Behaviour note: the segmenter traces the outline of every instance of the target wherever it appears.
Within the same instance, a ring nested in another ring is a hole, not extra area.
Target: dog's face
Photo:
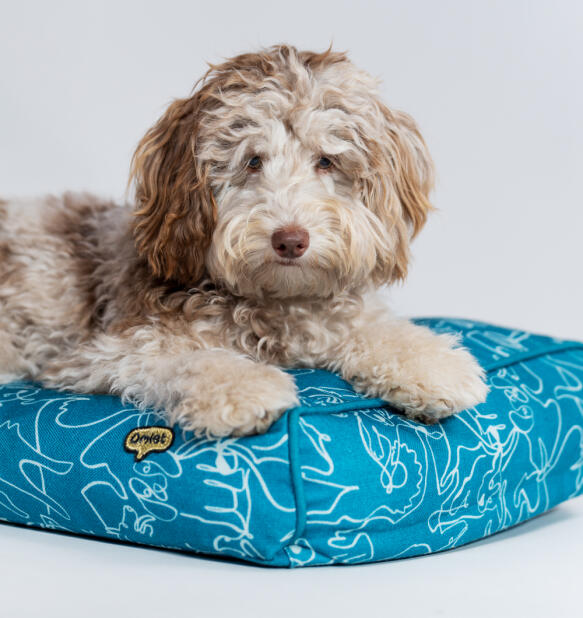
[[[239,56],[211,69],[191,98],[175,101],[139,145],[132,164],[138,204],[135,220],[136,245],[157,275],[193,287],[205,273],[237,295],[252,297],[328,297],[342,290],[390,282],[405,277],[409,253],[409,241],[425,221],[430,206],[427,197],[432,184],[432,164],[425,145],[412,119],[404,113],[391,111],[379,100],[374,79],[354,67],[343,54],[302,52],[281,45],[264,52]]]

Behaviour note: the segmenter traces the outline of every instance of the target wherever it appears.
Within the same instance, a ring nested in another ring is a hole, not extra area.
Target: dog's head
[[[142,139],[133,158],[132,174],[136,187],[135,240],[139,252],[146,257],[155,275],[192,287],[206,274],[237,295],[257,297],[327,297],[345,289],[392,282],[406,276],[410,240],[424,224],[429,209],[428,193],[432,186],[433,170],[430,156],[413,120],[406,114],[388,109],[379,99],[375,80],[353,66],[344,54],[300,52],[290,46],[276,46],[260,53],[240,55],[220,65],[212,66],[190,98],[174,101],[154,127]]]

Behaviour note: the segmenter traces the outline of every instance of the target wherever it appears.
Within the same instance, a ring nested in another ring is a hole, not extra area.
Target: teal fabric
[[[0,386],[0,519],[9,522],[124,541],[241,559],[259,564],[289,567],[384,560],[446,550],[492,534],[543,512],[583,491],[583,345],[470,321],[436,318],[417,320],[438,332],[457,333],[487,371],[491,391],[486,403],[430,427],[407,420],[379,401],[362,397],[336,375],[321,370],[293,370],[302,405],[286,413],[265,435],[217,440],[198,439],[177,432],[169,450],[150,453],[140,461],[123,444],[133,429],[163,424],[154,414],[128,407],[112,396],[89,396],[45,390],[29,382]]]

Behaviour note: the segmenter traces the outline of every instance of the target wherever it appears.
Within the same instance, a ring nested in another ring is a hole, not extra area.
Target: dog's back
[[[94,317],[97,268],[114,252],[112,235],[118,236],[125,216],[124,210],[112,204],[87,195],[66,194],[60,198],[51,197],[29,201],[17,200],[0,202],[0,380],[5,381],[14,377],[33,376],[44,362],[63,348],[79,341],[89,334]]]

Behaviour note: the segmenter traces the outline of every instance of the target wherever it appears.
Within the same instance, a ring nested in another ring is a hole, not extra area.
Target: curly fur
[[[283,45],[252,54],[243,54],[211,68],[187,98],[174,101],[139,143],[132,161],[131,178],[135,186],[136,207],[117,206],[88,195],[71,195],[28,202],[0,202],[0,380],[30,378],[49,386],[84,392],[113,392],[132,402],[164,411],[167,419],[199,434],[221,436],[262,431],[297,399],[293,380],[279,367],[308,366],[337,370],[360,391],[385,398],[413,418],[429,422],[481,402],[486,394],[482,372],[473,358],[452,339],[392,317],[374,298],[374,288],[406,277],[411,238],[421,229],[431,208],[428,197],[433,181],[433,166],[425,144],[413,120],[405,113],[388,109],[379,98],[376,82],[339,52],[311,53]],[[310,247],[298,259],[282,259],[271,243],[276,230],[303,229]],[[262,166],[256,170],[247,163],[260,156]],[[322,156],[332,162],[327,169],[318,165]]]

